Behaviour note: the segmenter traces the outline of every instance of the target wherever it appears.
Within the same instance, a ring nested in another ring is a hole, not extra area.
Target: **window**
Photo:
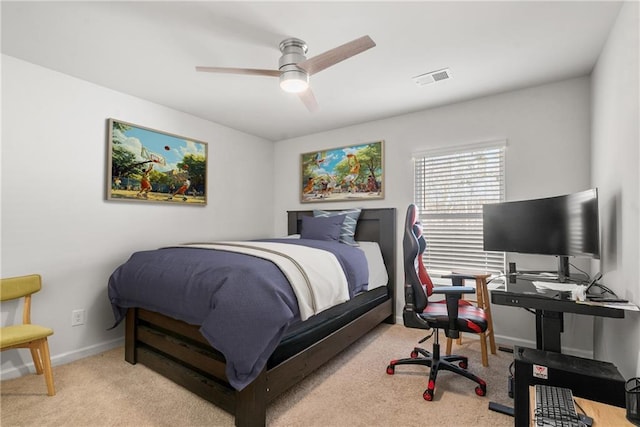
[[[506,255],[502,252],[483,252],[482,215],[482,204],[504,201],[504,187],[505,153],[506,141],[464,147],[456,151],[444,151],[422,153],[415,155],[415,202],[420,210],[420,218],[423,225],[427,246],[423,259],[426,269],[433,273],[447,273],[452,271],[469,270],[476,272],[497,273],[504,270]]]

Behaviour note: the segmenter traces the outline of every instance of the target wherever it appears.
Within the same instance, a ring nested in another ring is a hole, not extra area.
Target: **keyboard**
[[[534,416],[535,426],[564,427],[583,427],[584,425],[577,414],[571,389],[561,387],[538,384],[535,387],[535,407]]]

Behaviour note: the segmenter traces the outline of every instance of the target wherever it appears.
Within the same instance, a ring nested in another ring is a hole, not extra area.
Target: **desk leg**
[[[563,313],[543,310],[536,310],[536,349],[561,353],[561,334],[563,331]]]

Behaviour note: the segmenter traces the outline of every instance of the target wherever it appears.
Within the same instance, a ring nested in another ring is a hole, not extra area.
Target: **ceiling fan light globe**
[[[298,93],[303,92],[308,89],[308,83],[304,81],[300,80],[291,79],[289,80],[285,80],[280,83],[281,88],[286,92],[291,93]]]
[[[299,93],[303,92],[308,89],[309,85],[308,75],[303,72],[295,70],[287,71],[282,73],[280,77],[280,86],[285,92],[292,93]]]

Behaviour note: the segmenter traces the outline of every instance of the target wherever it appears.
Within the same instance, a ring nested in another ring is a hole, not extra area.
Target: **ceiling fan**
[[[262,69],[215,67],[197,66],[195,71],[204,72],[230,73],[265,76],[279,77],[281,87],[285,92],[297,93],[302,101],[309,111],[316,111],[318,104],[309,86],[309,76],[317,73],[325,69],[375,46],[375,42],[368,36],[364,36],[327,51],[309,59],[306,58],[307,46],[305,42],[296,38],[289,38],[282,41],[279,46],[282,55],[279,60],[279,66],[278,70]]]

